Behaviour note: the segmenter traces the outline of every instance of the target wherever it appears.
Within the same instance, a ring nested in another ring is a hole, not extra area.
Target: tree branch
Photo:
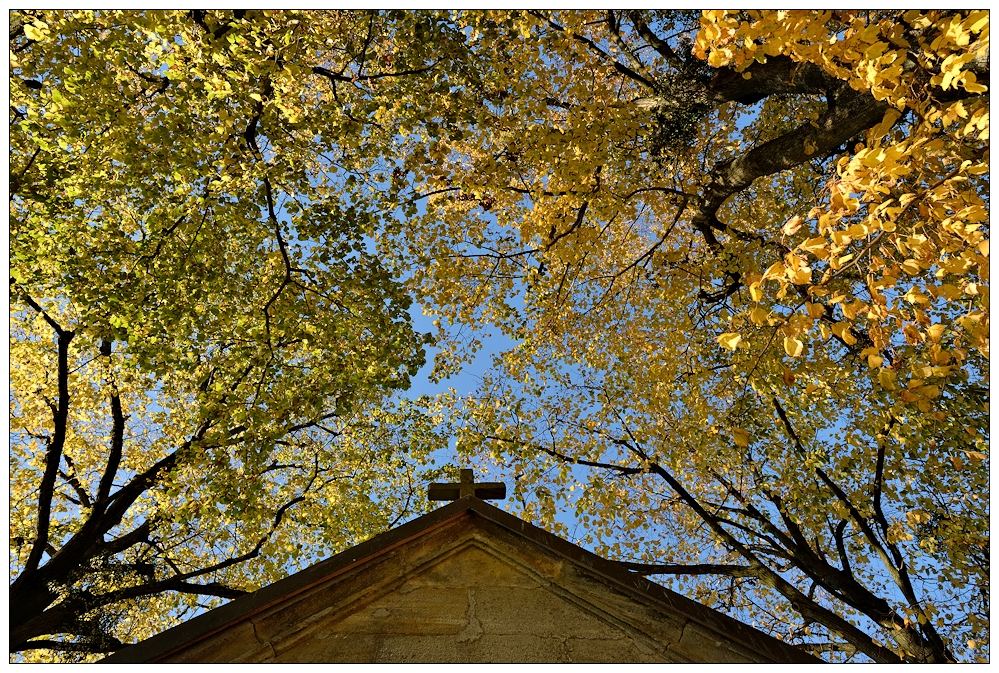
[[[552,28],[567,35],[576,41],[584,45],[599,56],[623,75],[639,83],[652,90],[656,89],[654,83],[618,61],[588,38],[568,30],[537,10],[530,10],[530,14],[543,21]]]
[[[69,366],[69,345],[74,336],[74,332],[64,329],[53,319],[32,299],[23,292],[22,297],[35,311],[39,313],[54,330],[57,337],[57,374],[58,402],[52,407],[53,425],[53,433],[48,439],[45,460],[45,469],[38,491],[36,535],[21,575],[30,574],[36,570],[49,544],[49,534],[52,499],[67,434],[68,414],[70,399],[68,386]]]
[[[668,64],[679,71],[685,70],[686,64],[674,50],[670,47],[666,41],[662,39],[651,30],[647,24],[641,17],[640,11],[636,10],[628,11],[628,15],[640,36],[646,40],[650,46],[664,58]]]
[[[80,500],[81,506],[88,508],[92,507],[92,502],[88,494],[80,481],[76,472],[74,463],[68,454],[63,455],[68,467],[69,472],[62,472],[60,469],[60,476],[73,488]]]
[[[882,542],[845,492],[819,467],[815,467],[814,472],[840,502],[846,506],[853,520],[880,557],[885,568],[911,608],[924,616],[925,623],[920,624],[918,632],[892,609],[886,601],[875,596],[864,588],[863,595],[846,594],[853,599],[848,601],[851,605],[862,610],[879,624],[909,653],[925,653],[929,650],[929,661],[955,661],[954,657],[930,622],[929,616],[925,614],[909,578],[904,558],[896,545],[886,539]],[[804,457],[806,452],[786,413],[774,395],[773,402],[776,412],[799,454]],[[874,614],[862,608],[864,603],[875,605]],[[856,588],[847,584],[846,589],[855,589],[861,586],[855,582]]]
[[[333,82],[351,83],[355,83],[360,80],[368,81],[393,77],[398,77],[423,74],[430,71],[438,65],[439,61],[424,67],[391,72],[370,74],[365,75],[347,76],[333,72],[328,69],[321,66],[314,66],[310,69],[313,73],[326,78]]]
[[[112,432],[110,448],[106,466],[99,485],[96,501],[103,502],[108,498],[123,455],[123,448],[125,421],[120,396],[113,379],[109,383],[111,389],[110,398],[112,417]],[[110,342],[103,342],[107,344],[107,356],[110,361]],[[108,365],[110,370],[111,365],[109,361]]]
[[[234,599],[249,593],[243,590],[232,588],[218,582],[213,582],[206,584],[189,583],[181,581],[171,587],[172,590],[182,593],[217,596],[224,598]]]
[[[671,575],[721,575],[733,577],[755,577],[755,571],[751,566],[741,565],[709,564],[678,565],[672,564],[650,564],[621,561],[617,562],[627,569],[641,575],[656,575],[660,574]]]
[[[845,83],[828,95],[829,108],[815,123],[803,124],[796,129],[756,147],[741,155],[717,165],[709,174],[709,181],[702,194],[691,201],[695,209],[691,222],[693,227],[702,233],[710,247],[717,251],[722,247],[712,233],[712,229],[726,230],[726,226],[718,220],[716,212],[728,198],[750,186],[755,179],[783,171],[817,158],[827,156],[855,135],[881,121],[888,107],[887,103],[875,100],[870,94],[855,91]]]

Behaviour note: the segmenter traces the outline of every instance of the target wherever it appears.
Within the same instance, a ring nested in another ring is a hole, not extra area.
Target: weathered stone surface
[[[705,661],[704,654],[710,653],[710,661],[717,663],[740,663],[751,662],[764,663],[759,657],[750,651],[724,638],[722,634],[715,632],[709,631],[700,625],[692,622],[688,622],[678,644],[674,646],[676,650],[686,653],[696,661]]]
[[[262,644],[257,638],[252,623],[244,622],[223,630],[193,645],[185,651],[185,657],[182,661],[198,661],[208,663],[218,663],[234,661],[242,656],[259,650]]]
[[[666,661],[661,653],[644,651],[638,648],[633,641],[620,639],[605,639],[570,638],[565,642],[568,650],[568,661],[574,663],[618,663],[622,662],[637,663],[656,663]]]
[[[442,558],[422,572],[407,579],[407,584],[413,586],[430,586],[434,587],[447,586],[457,588],[472,588],[485,586],[494,587],[516,587],[529,588],[537,585],[537,581],[524,573],[513,571],[509,564],[498,563],[494,554],[489,554],[476,545],[462,549],[455,557]]]

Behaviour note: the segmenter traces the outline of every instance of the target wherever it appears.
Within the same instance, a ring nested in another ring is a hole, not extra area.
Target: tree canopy
[[[224,17],[197,11],[133,13],[52,12],[15,14],[11,34],[11,562],[11,651],[106,652],[161,630],[177,612],[204,604],[203,597],[232,597],[281,577],[291,568],[359,540],[421,507],[421,481],[403,447],[427,446],[410,412],[383,404],[391,391],[405,388],[424,360],[426,339],[412,328],[407,293],[365,241],[373,226],[360,201],[340,198],[344,182],[367,180],[382,141],[378,125],[357,123],[372,112],[371,88],[388,97],[406,93],[404,86],[423,86],[424,53],[396,50],[396,34],[418,18],[330,13],[306,24],[295,13],[230,13]]]
[[[512,478],[519,513],[826,658],[934,662],[988,658],[989,21],[987,11],[605,11],[549,12],[280,12],[18,13],[11,32],[11,373],[12,595],[33,612],[12,630],[12,650],[106,651],[162,625],[134,625],[142,600],[166,614],[194,595],[234,596],[302,558],[336,548],[416,511],[422,455],[452,434],[460,456]],[[435,377],[443,380],[476,354],[484,331],[499,329],[517,345],[497,355],[479,390],[394,407],[385,400],[421,366],[427,342],[408,321],[410,295],[437,319]],[[301,552],[288,542],[314,536]]]

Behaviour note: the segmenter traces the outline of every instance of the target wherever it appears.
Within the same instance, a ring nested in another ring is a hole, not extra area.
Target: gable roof
[[[101,661],[111,663],[134,663],[173,660],[197,649],[200,642],[216,656],[225,656],[214,643],[230,631],[234,632],[293,603],[311,600],[308,596],[325,591],[321,601],[356,601],[355,597],[327,590],[339,581],[350,584],[353,577],[397,554],[405,554],[423,544],[440,545],[436,537],[449,532],[453,549],[459,542],[488,552],[498,544],[520,548],[521,565],[566,565],[572,576],[610,587],[621,600],[611,601],[611,610],[630,612],[625,621],[638,625],[631,632],[648,638],[673,641],[661,644],[660,653],[668,660],[733,660],[784,663],[819,663],[817,659],[747,625],[671,591],[548,532],[473,497],[464,497],[286,578],[118,652]],[[666,620],[676,628],[668,635],[663,635],[659,625]],[[440,553],[435,546],[422,554],[430,558]],[[296,625],[303,621],[303,608],[296,608]],[[585,607],[586,597],[572,600]],[[370,578],[353,582],[366,584]]]

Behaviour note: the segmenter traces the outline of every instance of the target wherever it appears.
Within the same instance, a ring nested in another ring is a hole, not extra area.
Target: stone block
[[[311,632],[307,638],[295,639],[295,642],[274,643],[275,656],[269,661],[275,663],[369,663],[379,661],[377,654],[381,646],[382,636],[377,634],[352,633],[347,634],[318,629]]]
[[[383,596],[343,619],[330,621],[319,628],[327,628],[338,632],[382,634],[400,633],[414,635],[454,635],[466,628],[468,604],[465,590],[442,590],[436,587],[419,587],[411,591],[390,593]]]
[[[481,587],[473,590],[476,604],[476,614],[488,634],[530,634],[542,637],[615,638],[625,637],[618,629],[592,612],[586,610],[543,587],[536,586],[530,589],[518,588],[501,588]]]
[[[606,639],[588,638],[569,638],[566,643],[568,654],[568,660],[574,663],[659,663],[665,661],[665,653],[659,652],[647,652],[642,650],[629,638]]]
[[[537,585],[537,581],[495,554],[487,551],[475,544],[470,544],[423,568],[408,579],[407,583],[417,586],[428,586],[462,588],[487,586],[496,587],[529,587]]]

